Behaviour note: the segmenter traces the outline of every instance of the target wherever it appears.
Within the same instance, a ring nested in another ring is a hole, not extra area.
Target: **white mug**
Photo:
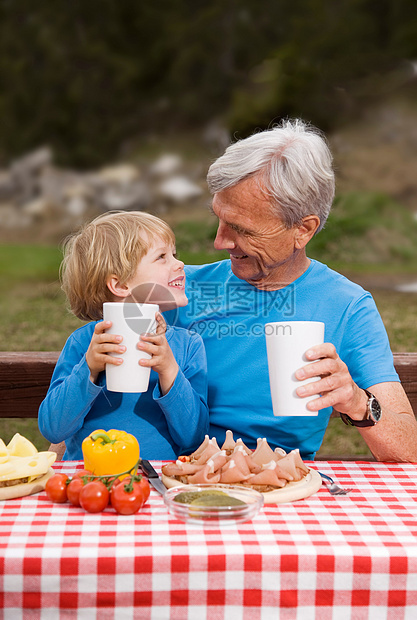
[[[274,416],[318,416],[318,411],[309,411],[306,406],[308,402],[319,397],[319,395],[300,397],[296,394],[296,389],[310,382],[320,380],[318,376],[299,381],[295,376],[295,372],[309,362],[304,355],[309,349],[324,342],[324,323],[311,321],[268,322],[265,326],[265,332],[267,351],[270,386]]]
[[[150,369],[139,365],[139,359],[150,359],[151,355],[138,349],[137,345],[140,334],[155,332],[156,328],[155,313],[160,310],[157,304],[145,304],[121,302],[105,302],[103,306],[103,319],[112,322],[112,326],[105,332],[122,336],[123,340],[120,344],[124,345],[127,350],[123,353],[107,353],[114,357],[119,357],[123,360],[122,365],[106,364],[106,386],[109,391],[135,393],[146,392],[149,384]]]

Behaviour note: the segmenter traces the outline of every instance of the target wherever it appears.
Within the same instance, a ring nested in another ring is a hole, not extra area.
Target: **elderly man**
[[[370,294],[320,262],[307,258],[306,247],[309,241],[325,225],[334,195],[334,178],[331,155],[325,141],[317,130],[297,120],[254,135],[229,146],[225,153],[209,168],[208,185],[213,196],[212,211],[219,221],[214,247],[229,252],[230,259],[207,265],[186,267],[189,305],[166,318],[177,325],[198,331],[204,339],[208,358],[210,431],[222,444],[227,428],[251,447],[255,447],[257,437],[266,437],[271,446],[280,446],[287,450],[299,447],[303,458],[313,458],[321,444],[332,410],[339,412],[344,421],[357,427],[374,455],[379,460],[417,461],[417,424],[411,407],[395,371],[386,331]],[[298,396],[318,395],[306,406],[319,415],[302,417],[274,417],[270,395],[264,327],[268,321],[312,320],[325,322],[325,343],[308,351],[307,358],[317,363],[299,369],[296,376],[299,380],[320,374],[320,380],[298,388]]]

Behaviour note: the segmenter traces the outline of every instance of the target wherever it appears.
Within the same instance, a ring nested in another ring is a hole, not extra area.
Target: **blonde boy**
[[[61,271],[62,283],[72,311],[78,317],[89,322],[77,330],[69,337],[57,363],[47,395],[39,410],[39,427],[43,435],[53,443],[66,442],[65,460],[82,459],[81,444],[83,439],[98,428],[127,430],[138,438],[143,458],[171,459],[198,446],[208,431],[207,386],[206,357],[201,337],[182,328],[170,327],[168,332],[162,314],[156,313],[158,326],[155,334],[141,334],[137,347],[151,354],[151,360],[141,360],[141,365],[151,367],[150,385],[146,393],[130,394],[106,391],[105,364],[122,364],[123,360],[107,353],[123,353],[125,348],[120,336],[108,334],[105,330],[112,324],[102,321],[102,306],[105,301],[120,301],[157,303],[163,311],[186,305],[184,264],[176,258],[174,234],[167,224],[155,216],[141,212],[115,212],[98,217],[67,241]]]

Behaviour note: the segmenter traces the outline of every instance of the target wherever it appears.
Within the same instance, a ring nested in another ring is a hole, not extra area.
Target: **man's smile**
[[[248,258],[248,255],[236,255],[229,252],[231,258],[234,259],[243,259]]]

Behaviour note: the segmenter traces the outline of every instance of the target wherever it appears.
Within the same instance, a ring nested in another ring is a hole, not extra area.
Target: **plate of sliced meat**
[[[188,456],[181,456],[175,461],[164,465],[162,469],[162,480],[167,488],[190,484],[229,484],[252,488],[263,494],[265,504],[287,503],[306,498],[317,492],[322,484],[321,477],[316,470],[308,468],[302,459],[298,449],[287,453],[279,448],[272,450],[265,438],[258,438],[256,450],[249,449],[240,438],[236,442],[231,431],[227,431],[225,441],[220,448],[215,438],[207,436],[197,451]]]

